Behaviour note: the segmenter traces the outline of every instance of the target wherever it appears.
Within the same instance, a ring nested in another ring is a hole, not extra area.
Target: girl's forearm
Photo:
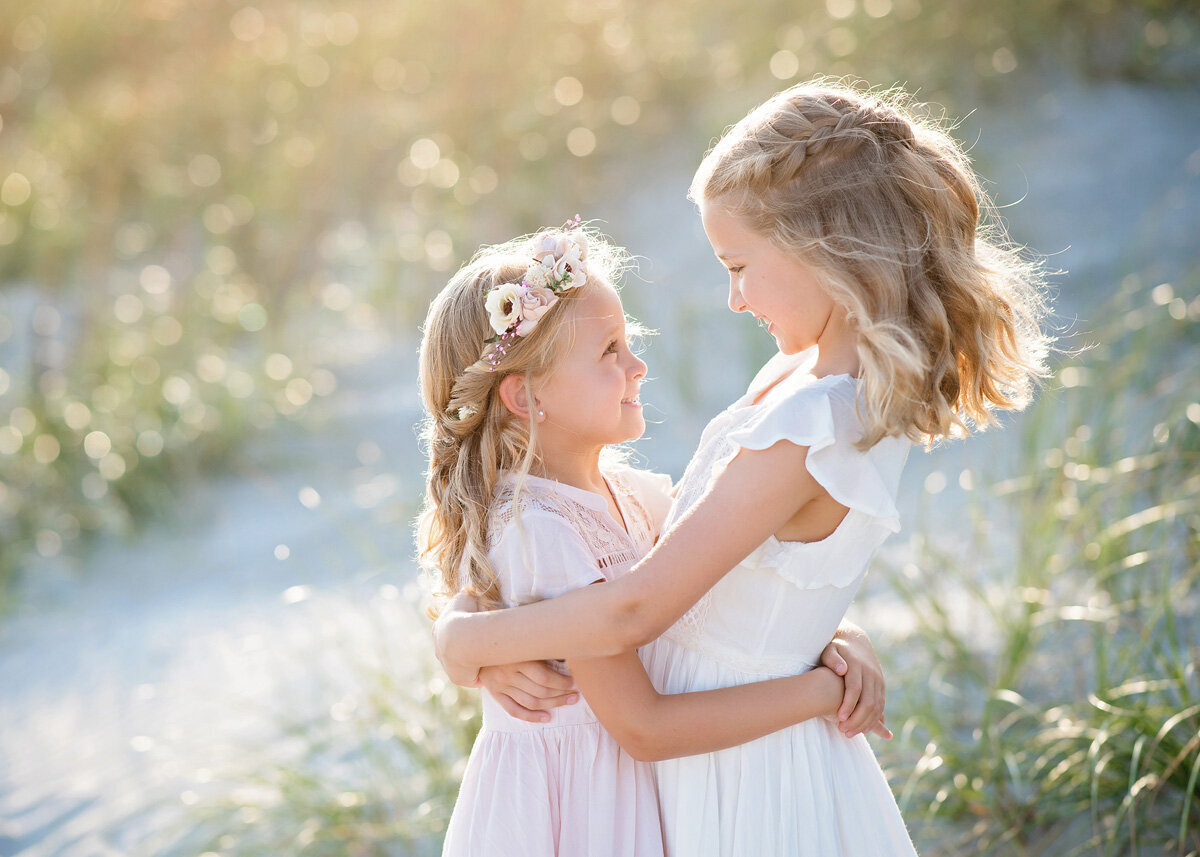
[[[661,695],[650,681],[636,653],[627,652],[614,657],[569,662],[577,684],[602,724],[629,754],[640,760],[658,760],[715,751],[740,744],[814,717],[833,714],[842,698],[842,680],[828,668],[820,667],[801,675],[705,691]]]
[[[642,720],[647,728],[634,757],[647,762],[716,751],[748,742],[814,717],[834,714],[842,697],[842,680],[829,669],[820,667],[802,675],[713,690],[679,694],[660,694]]]
[[[594,658],[609,656],[635,648],[641,641],[636,629],[627,619],[629,608],[624,604],[618,581],[566,593],[553,599],[516,608],[476,613],[448,610],[438,617],[434,630],[438,658],[449,673],[460,675],[482,667],[526,661],[571,657]]]

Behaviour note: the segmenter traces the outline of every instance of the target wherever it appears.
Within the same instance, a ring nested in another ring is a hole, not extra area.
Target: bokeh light
[[[171,511],[188,513],[188,482],[243,466],[251,450],[301,422],[325,432],[337,396],[358,402],[368,359],[402,354],[388,376],[410,375],[415,332],[431,295],[476,247],[556,221],[610,195],[633,191],[661,157],[695,160],[724,125],[766,94],[820,72],[907,86],[962,117],[984,102],[1030,101],[1022,116],[1041,117],[1041,75],[1068,69],[1087,86],[1094,80],[1155,81],[1191,92],[1200,73],[1200,14],[1187,3],[1089,1],[1073,4],[1009,4],[971,0],[833,0],[754,7],[672,0],[565,0],[557,5],[466,0],[392,8],[360,0],[331,3],[272,0],[214,4],[153,0],[116,4],[18,0],[0,19],[0,382],[0,607],[22,569],[74,567],[96,534],[129,533]],[[1110,490],[1192,467],[1200,408],[1193,389],[1120,439],[1098,418],[1027,453],[1049,496],[1045,507],[1064,531],[1074,518],[1114,504]],[[386,515],[392,528],[411,515],[420,486],[396,464],[387,442],[351,439],[354,485],[346,504],[315,472],[281,492],[292,511],[310,521],[348,505]],[[1131,303],[1112,319],[1111,340],[1186,342],[1200,315],[1194,283],[1153,269],[1129,274],[1122,287]],[[1065,401],[1138,387],[1161,391],[1171,385],[1129,368],[1130,360],[1062,361],[1046,384]],[[924,502],[991,496],[988,473],[954,460],[916,482]],[[1158,556],[1150,544],[1112,558],[1112,533],[1081,533],[1080,557],[1108,568],[1152,569]],[[278,532],[252,551],[288,573],[317,564],[298,534]],[[1200,176],[1200,149],[1194,146],[1149,232],[1169,232],[1188,178]],[[340,813],[371,806],[370,794],[339,785],[324,806]],[[337,724],[353,723],[365,706],[341,695],[321,711]],[[285,853],[315,843],[320,835],[306,816],[290,826]],[[246,795],[228,818],[260,824],[273,808]],[[271,600],[299,606],[317,591],[297,581],[271,590]],[[983,781],[963,774],[932,790],[940,806]],[[378,419],[407,419],[418,398],[408,384]],[[204,804],[211,772],[171,794],[184,805]],[[397,735],[427,742],[437,727],[411,721],[386,724]],[[950,747],[930,746],[923,774],[952,767]],[[138,733],[128,747],[151,761],[167,744]],[[423,798],[412,812],[435,831],[440,808]],[[1069,605],[1072,622],[1095,616],[1105,605]],[[218,838],[188,853],[236,853]],[[1030,605],[1056,596],[1051,587],[1029,585]],[[915,581],[931,576],[910,561],[902,575]],[[435,695],[455,692],[442,682],[419,685]],[[399,601],[400,589],[386,583],[379,597]],[[1026,490],[1016,479],[997,493]]]

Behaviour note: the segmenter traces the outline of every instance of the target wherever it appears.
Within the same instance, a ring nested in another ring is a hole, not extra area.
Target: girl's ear
[[[532,398],[524,375],[513,373],[503,378],[499,386],[500,399],[509,412],[524,422],[529,420],[531,408],[536,407],[536,402]]]

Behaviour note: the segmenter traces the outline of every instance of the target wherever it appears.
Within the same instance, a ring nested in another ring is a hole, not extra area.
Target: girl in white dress
[[[920,120],[896,93],[886,97],[821,82],[791,88],[770,99],[729,130],[702,162],[690,189],[714,252],[729,272],[729,307],[762,319],[780,348],[739,399],[710,423],[680,484],[664,535],[649,555],[619,580],[536,605],[486,613],[446,612],[435,627],[440,657],[454,681],[471,681],[477,667],[549,656],[596,657],[638,647],[659,691],[673,692],[732,687],[813,666],[864,576],[869,559],[887,535],[898,530],[897,482],[912,440],[928,444],[992,424],[996,410],[1023,408],[1044,368],[1050,341],[1040,326],[1046,309],[1037,273],[979,219],[989,204],[957,143],[931,122]],[[736,747],[655,764],[667,853],[676,857],[815,857],[909,855],[915,853],[890,790],[863,735],[846,741],[828,720],[814,719]]]
[[[446,595],[468,590],[488,606],[520,605],[618,578],[651,548],[670,504],[670,479],[601,460],[606,446],[639,437],[645,427],[637,394],[647,366],[629,349],[625,316],[613,284],[620,256],[614,248],[585,234],[577,219],[566,227],[481,251],[434,300],[425,325],[420,362],[430,480],[419,535],[421,558]],[[825,667],[798,676],[712,691],[665,696],[656,692],[635,653],[594,661],[572,659],[571,667],[587,701],[556,710],[547,722],[529,723],[512,716],[489,693],[484,695],[484,724],[470,758],[446,838],[444,854],[537,857],[662,857],[664,849],[652,772],[646,760],[706,752],[739,744],[812,717],[834,714],[843,696],[843,679]]]

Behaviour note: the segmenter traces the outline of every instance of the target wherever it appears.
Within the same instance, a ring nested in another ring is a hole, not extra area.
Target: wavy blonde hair
[[[714,202],[745,218],[750,227],[811,268],[857,329],[865,407],[860,448],[866,449],[885,436],[904,435],[929,447],[941,437],[965,435],[994,423],[996,410],[1022,409],[1030,400],[1037,380],[1046,376],[1051,339],[1041,328],[1047,309],[1042,268],[1010,243],[963,150],[935,120],[921,116],[909,98],[899,91],[880,92],[819,80],[781,91],[727,131],[698,167],[688,195],[696,202]]]
[[[417,525],[418,556],[438,599],[448,597],[466,588],[487,608],[501,605],[497,576],[487,560],[489,516],[501,474],[508,470],[521,479],[538,465],[536,419],[520,420],[500,401],[499,386],[504,377],[520,374],[531,393],[573,344],[575,309],[580,297],[601,283],[616,284],[629,262],[625,253],[588,228],[588,278],[584,286],[564,291],[530,334],[513,339],[494,366],[493,347],[485,341],[494,335],[484,301],[488,292],[504,284],[519,283],[533,259],[532,235],[482,249],[452,277],[432,302],[425,321],[419,359],[419,383],[426,416],[421,425],[422,446],[428,457],[427,490]]]

